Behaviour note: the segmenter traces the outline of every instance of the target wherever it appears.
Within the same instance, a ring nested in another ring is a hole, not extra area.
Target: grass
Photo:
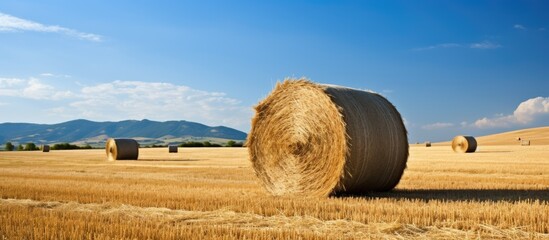
[[[395,191],[357,196],[338,196],[324,199],[280,198],[269,196],[257,180],[248,162],[246,148],[216,148],[182,149],[176,154],[169,154],[166,148],[156,149],[141,149],[139,161],[106,162],[104,150],[53,151],[49,153],[35,152],[0,152],[0,237],[10,239],[120,239],[183,239],[187,238],[246,239],[299,238],[303,239],[346,238],[354,239],[373,238],[457,238],[549,238],[549,146],[481,146],[475,154],[456,154],[448,147],[426,147],[412,146],[407,170]]]

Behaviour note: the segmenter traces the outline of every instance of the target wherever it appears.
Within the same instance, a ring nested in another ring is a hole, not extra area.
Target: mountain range
[[[38,144],[48,144],[65,142],[82,145],[87,144],[94,146],[104,145],[105,141],[109,138],[133,138],[146,145],[155,144],[175,144],[187,141],[209,141],[213,143],[223,143],[229,140],[242,141],[246,139],[247,134],[238,130],[223,126],[211,127],[199,123],[187,121],[172,121],[160,122],[148,120],[128,120],[116,122],[96,122],[82,119],[56,124],[9,123],[4,123],[0,124],[0,144],[10,141],[14,144],[22,144],[30,142]]]

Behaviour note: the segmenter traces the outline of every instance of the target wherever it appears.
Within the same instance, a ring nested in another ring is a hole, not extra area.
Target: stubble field
[[[456,154],[447,146],[426,147],[411,145],[408,166],[400,183],[394,191],[385,193],[373,193],[360,196],[338,196],[327,198],[293,198],[269,196],[257,180],[249,163],[246,148],[180,148],[178,154],[169,154],[166,149],[140,149],[140,161],[106,162],[104,150],[87,150],[40,152],[0,152],[0,239],[258,239],[289,238],[293,239],[436,238],[450,239],[549,238],[549,146],[481,146],[474,154]]]

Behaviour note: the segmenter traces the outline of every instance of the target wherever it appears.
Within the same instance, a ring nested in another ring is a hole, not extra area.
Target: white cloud
[[[494,49],[499,48],[502,46],[496,43],[493,43],[489,41],[482,41],[484,42],[474,43],[470,44],[469,47],[475,49]]]
[[[188,120],[216,126],[223,125],[237,128],[248,132],[250,125],[250,120],[253,114],[251,106],[245,106],[236,99],[227,97],[225,93],[202,91],[185,86],[162,82],[118,81],[87,86],[77,86],[77,90],[69,91],[61,90],[37,78],[32,77],[27,79],[11,78],[0,78],[0,96],[15,98],[22,98],[34,100],[47,100],[47,105],[52,106],[48,109],[42,109],[48,118],[60,121],[81,118],[100,121],[111,121],[131,119],[149,119],[162,121],[171,120]],[[42,121],[38,115],[36,120],[30,118],[29,121]],[[14,118],[19,113],[13,112]]]
[[[446,123],[436,122],[436,123],[424,125],[420,128],[427,130],[434,130],[446,128],[452,127],[455,125],[452,123]]]
[[[515,24],[513,27],[513,28],[521,30],[526,30],[526,27],[522,26],[524,25],[519,24]]]
[[[199,122],[210,125],[225,125],[245,130],[249,129],[249,120],[252,115],[251,107],[243,106],[238,100],[227,97],[225,93],[203,91],[190,88],[186,86],[160,82],[123,81],[115,81],[82,88],[77,99],[64,108],[59,108],[55,111],[79,118],[83,117],[92,119],[103,120],[141,119],[146,118],[157,120],[168,120],[181,119]]]
[[[489,118],[485,117],[477,120],[473,125],[478,128],[486,128],[507,127],[515,125],[525,125],[533,122],[540,116],[549,114],[549,97],[535,97],[537,98],[532,98],[520,103],[512,115],[500,115],[493,118]]]
[[[72,92],[68,91],[63,91],[57,90],[52,86],[44,83],[38,79],[32,77],[27,79],[9,78],[0,78],[0,96],[16,97],[39,100],[57,100],[69,98],[74,96]]]
[[[438,49],[449,48],[461,48],[482,49],[494,49],[499,48],[502,46],[499,44],[488,41],[484,41],[482,42],[466,44],[450,43],[446,43],[417,48],[413,49],[415,51],[421,51]]]
[[[23,19],[12,16],[4,13],[0,13],[0,31],[8,32],[17,31],[27,31],[42,32],[59,33],[85,40],[91,41],[98,42],[102,41],[102,36],[95,34],[82,32],[75,30],[63,27],[52,25],[46,25],[28,20]]]

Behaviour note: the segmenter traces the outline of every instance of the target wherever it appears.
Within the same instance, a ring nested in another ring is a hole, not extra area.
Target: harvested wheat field
[[[177,154],[171,154],[165,149],[140,149],[139,161],[106,161],[105,150],[77,150],[42,152],[0,152],[0,239],[249,239],[362,239],[366,238],[401,239],[428,238],[461,239],[549,238],[549,146],[481,146],[473,154],[457,154],[448,146],[411,146],[408,167],[395,190],[384,193],[373,193],[356,196],[334,196],[327,198],[309,198],[273,197],[264,189],[255,176],[245,148],[180,148]]]

